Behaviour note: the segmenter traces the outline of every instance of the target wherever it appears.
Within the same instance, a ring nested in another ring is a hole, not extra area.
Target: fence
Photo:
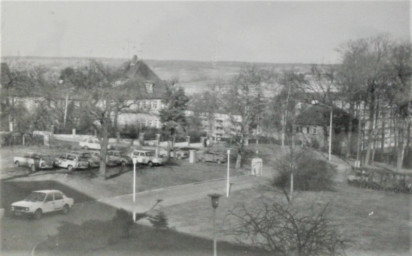
[[[43,145],[44,141],[43,136],[41,135],[24,134],[18,133],[4,133],[0,134],[0,143],[1,147],[13,146],[20,145]]]
[[[379,170],[362,168],[360,169],[355,169],[353,174],[348,176],[348,183],[354,186],[372,189],[378,190],[382,190],[398,192],[407,193],[412,193],[412,174],[408,173],[400,173],[387,170]]]

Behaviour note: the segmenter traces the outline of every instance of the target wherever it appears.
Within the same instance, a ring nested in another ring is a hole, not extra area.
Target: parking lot
[[[57,233],[57,228],[65,221],[79,224],[88,219],[110,219],[113,215],[114,210],[107,206],[96,202],[91,197],[86,195],[80,191],[75,190],[59,182],[48,180],[46,181],[1,181],[0,186],[0,201],[1,205],[5,210],[5,215],[1,220],[1,228],[2,232],[1,241],[3,253],[9,252],[29,255],[29,253],[36,244],[46,239],[50,235]],[[26,217],[11,217],[9,213],[8,208],[12,202],[21,200],[27,196],[31,191],[43,189],[49,188],[58,189],[65,193],[69,197],[73,198],[76,206],[72,208],[69,214],[65,215],[58,213],[51,213],[44,216],[41,220],[36,220]]]

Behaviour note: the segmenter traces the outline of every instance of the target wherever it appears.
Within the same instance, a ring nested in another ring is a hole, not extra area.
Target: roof
[[[130,79],[136,79],[138,80],[145,81],[160,82],[161,80],[150,68],[146,63],[141,60],[137,60],[137,56],[136,59],[134,57],[132,60],[128,61],[123,64],[122,69],[124,73],[124,75]]]
[[[142,99],[164,99],[167,88],[166,90],[166,82],[160,79],[156,74],[145,62],[141,60],[137,60],[137,57],[134,57],[133,59],[124,63],[121,68],[124,76],[127,80],[122,86],[131,88],[138,90],[136,94]],[[150,92],[149,87],[152,86],[152,92]]]
[[[324,126],[329,126],[330,120],[330,108],[325,106],[317,105],[313,105],[305,109],[297,116],[296,121],[296,125],[303,125]],[[333,106],[333,127],[347,127],[349,123],[350,115],[345,111],[339,108]],[[352,119],[355,125],[358,121],[353,117]]]
[[[62,193],[61,191],[57,190],[37,190],[32,192],[36,192],[47,193],[57,192]]]

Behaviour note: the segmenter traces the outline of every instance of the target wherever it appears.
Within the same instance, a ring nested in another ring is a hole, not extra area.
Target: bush
[[[201,142],[201,137],[205,137],[206,136],[206,132],[202,131],[189,131],[188,135],[190,136],[190,142],[193,143],[197,143]]]
[[[144,133],[144,139],[147,140],[155,140],[157,135],[157,134],[161,134],[162,133],[160,129],[151,127],[147,127],[143,129]]]
[[[252,206],[243,204],[239,204],[229,211],[228,220],[226,225],[230,225],[226,232],[235,236],[241,242],[249,243],[254,246],[260,247],[277,255],[293,255],[304,256],[327,255],[344,255],[346,243],[342,234],[338,232],[338,226],[334,224],[329,216],[327,205],[323,207],[303,207],[295,205],[275,202],[261,201]]]
[[[133,226],[133,221],[132,214],[123,209],[118,209],[115,216],[113,217],[112,221],[114,228],[115,228],[119,231],[120,237],[123,237],[128,238],[130,235],[130,231]]]
[[[332,179],[335,172],[334,167],[329,164],[325,161],[320,159],[317,159],[312,156],[308,155],[304,155],[297,160],[296,169],[294,173],[294,189],[298,190],[307,191],[314,191],[331,190],[333,187],[333,181]],[[288,188],[290,185],[290,170],[287,164],[283,164],[280,169],[280,173],[274,180],[272,185],[283,188]]]
[[[160,211],[154,216],[149,217],[149,220],[151,224],[152,224],[155,229],[167,229],[168,227],[168,221],[166,216],[164,212]]]
[[[121,137],[131,139],[136,139],[138,138],[139,130],[140,130],[138,126],[136,125],[127,125],[127,124],[121,128],[119,133]]]

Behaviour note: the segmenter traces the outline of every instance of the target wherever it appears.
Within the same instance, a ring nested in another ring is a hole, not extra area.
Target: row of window
[[[142,124],[143,125],[147,127],[158,127],[160,126],[160,122],[159,120],[143,119],[145,120],[140,120],[140,121]]]
[[[297,126],[296,128],[296,132],[299,132],[307,134],[317,134],[317,127],[312,127],[306,126],[308,127],[303,127]]]
[[[141,101],[137,103],[137,107],[141,109],[148,109],[148,110],[152,109],[157,110],[161,108],[161,104],[158,104],[158,103],[157,99],[156,101],[144,100],[146,101]]]

